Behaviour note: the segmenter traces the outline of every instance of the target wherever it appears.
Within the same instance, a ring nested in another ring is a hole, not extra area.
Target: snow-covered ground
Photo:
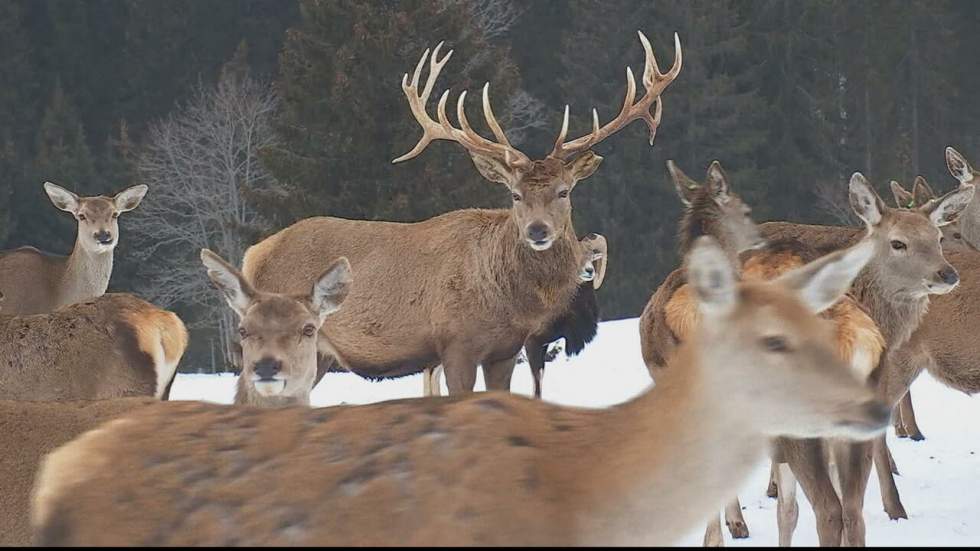
[[[876,546],[979,545],[980,537],[980,429],[975,426],[980,417],[980,399],[949,390],[924,374],[912,387],[918,422],[927,439],[921,443],[889,437],[892,451],[901,474],[896,481],[910,519],[893,522],[883,513],[876,476],[872,475],[866,500],[867,544]],[[581,406],[604,406],[625,401],[641,392],[651,383],[640,356],[636,319],[602,323],[596,340],[579,356],[568,360],[563,356],[548,366],[544,387],[545,399],[556,403]],[[422,391],[421,375],[373,383],[347,373],[329,374],[313,392],[313,403],[321,406],[343,403],[365,403],[420,396]],[[731,541],[726,531],[727,545],[775,545],[777,541],[775,502],[764,495],[768,479],[768,465],[761,465],[739,494],[751,535],[748,539]],[[179,375],[172,389],[171,399],[198,399],[230,404],[233,397],[235,376]],[[794,545],[817,545],[814,516],[800,491],[800,517]],[[514,377],[512,391],[530,395],[533,383],[526,365],[519,365]],[[703,533],[698,529],[680,544],[700,545]],[[483,389],[482,375],[477,387]]]

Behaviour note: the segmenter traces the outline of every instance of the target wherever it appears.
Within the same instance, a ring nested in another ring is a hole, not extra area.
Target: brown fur
[[[56,207],[68,211],[78,219],[78,231],[74,248],[70,256],[50,255],[29,246],[0,253],[0,289],[6,296],[4,312],[10,315],[18,314],[23,315],[51,312],[63,306],[99,297],[106,292],[112,271],[114,250],[119,238],[118,215],[138,206],[147,186],[137,186],[124,191],[114,197],[79,197],[53,184],[45,185]],[[93,235],[104,232],[112,238],[111,245],[100,245]]]
[[[868,408],[870,394],[832,354],[827,329],[793,294],[776,285],[752,283],[732,289],[733,309],[714,316],[674,357],[678,364],[653,390],[628,403],[605,410],[566,408],[503,393],[394,401],[381,404],[314,409],[290,408],[271,410],[173,402],[143,410],[100,427],[49,455],[37,478],[32,509],[36,543],[44,545],[356,545],[535,544],[542,545],[671,543],[700,521],[751,472],[765,449],[767,430],[837,433],[844,422],[856,422],[865,436],[885,425],[880,406]],[[773,358],[757,342],[775,326],[799,342],[799,352]],[[724,412],[731,407],[744,408],[745,422],[732,423]]]
[[[85,432],[105,422],[130,411],[157,402],[149,398],[127,398],[123,399],[68,402],[36,402],[0,400],[0,491],[0,546],[26,546],[30,544],[29,500],[36,472],[43,456]]]
[[[370,379],[405,375],[444,363],[451,392],[472,389],[477,364],[491,363],[514,357],[528,335],[568,305],[578,284],[580,248],[569,223],[547,251],[534,251],[525,244],[509,210],[460,210],[414,224],[357,221],[322,217],[303,220],[248,249],[242,273],[256,288],[273,292],[296,292],[307,287],[329,259],[346,255],[357,277],[344,307],[324,324],[322,331],[325,353],[338,359],[343,367]]]
[[[164,396],[188,342],[187,330],[177,316],[131,295],[110,293],[91,301],[75,304],[51,313],[26,316],[0,315],[0,355],[4,360],[0,367],[0,400],[62,400],[101,399],[134,396]]]

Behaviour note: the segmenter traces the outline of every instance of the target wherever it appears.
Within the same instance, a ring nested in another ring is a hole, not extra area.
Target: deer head
[[[45,182],[44,188],[50,199],[56,207],[73,215],[78,222],[78,241],[85,250],[91,253],[104,253],[112,251],[118,242],[119,231],[118,226],[118,218],[121,213],[134,210],[140,203],[149,188],[144,185],[133,186],[111,197],[102,196],[88,197],[81,197],[51,182]]]
[[[681,250],[687,250],[693,240],[701,235],[713,235],[730,254],[764,246],[766,242],[762,237],[757,226],[751,217],[751,209],[731,189],[728,178],[719,161],[713,161],[709,167],[703,184],[699,184],[687,176],[672,160],[667,160],[667,167],[675,186],[678,195],[685,207],[685,211],[681,226]]]
[[[512,216],[521,237],[534,251],[548,250],[557,238],[571,231],[571,209],[570,194],[577,183],[593,174],[603,160],[590,149],[634,120],[643,120],[649,129],[651,146],[662,115],[661,94],[680,72],[683,61],[679,39],[675,33],[675,61],[668,73],[661,73],[649,42],[641,32],[639,37],[646,54],[643,84],[647,92],[636,102],[636,84],[630,67],[626,69],[627,92],[620,114],[607,124],[600,126],[597,111],[593,109],[593,130],[588,134],[566,142],[570,112],[566,105],[562,126],[552,152],[543,159],[534,161],[511,145],[491,110],[488,83],[483,88],[483,110],[486,121],[496,141],[489,140],[472,130],[465,113],[465,91],[460,94],[455,107],[459,128],[452,126],[445,112],[449,91],[444,92],[437,105],[437,122],[426,113],[426,105],[439,74],[452,55],[452,50],[439,59],[442,42],[432,51],[431,60],[427,49],[420,59],[410,81],[407,73],[403,76],[402,87],[413,114],[423,130],[423,135],[411,151],[393,160],[397,163],[416,157],[434,140],[456,141],[468,151],[477,169],[487,180],[507,186],[513,199]],[[418,88],[421,71],[429,58],[429,74],[421,93]]]
[[[584,282],[592,282],[594,289],[599,289],[604,281],[607,263],[608,248],[606,238],[600,234],[590,233],[581,239],[580,243],[583,249],[584,264],[580,274],[580,279]]]
[[[308,295],[288,295],[256,291],[236,269],[210,250],[202,249],[201,258],[211,280],[220,289],[229,305],[240,318],[239,332],[242,345],[242,380],[251,383],[258,394],[265,397],[299,398],[306,404],[316,376],[317,364],[317,335],[326,317],[338,309],[348,294],[352,279],[349,262],[344,256],[334,261],[313,284]]]
[[[854,212],[864,221],[870,232],[869,239],[875,243],[875,255],[869,266],[872,272],[871,276],[886,290],[886,295],[918,298],[931,294],[945,294],[955,288],[959,280],[957,272],[945,259],[942,252],[940,228],[950,223],[972,200],[974,190],[972,186],[959,189],[915,209],[888,208],[860,172],[855,173],[849,183],[849,201]]]
[[[695,241],[686,263],[687,279],[696,295],[702,320],[696,335],[699,353],[711,360],[708,364],[724,368],[724,373],[718,374],[716,391],[733,400],[749,397],[731,406],[772,435],[869,437],[879,432],[890,419],[889,407],[873,399],[873,393],[836,354],[831,323],[814,315],[830,306],[841,297],[874,254],[875,244],[867,239],[849,249],[835,252],[772,280],[739,282],[735,268],[727,255],[712,237],[702,236]]]
[[[938,199],[931,187],[922,176],[917,176],[915,180],[911,191],[906,190],[901,184],[895,181],[889,182],[897,207],[907,209],[916,209]],[[963,238],[962,221],[963,214],[960,214],[941,227],[942,237],[942,245],[945,251],[956,251],[971,250],[975,251],[979,250]]]
[[[980,184],[980,173],[967,161],[965,157],[952,147],[947,147],[945,151],[946,162],[951,175],[958,181],[960,189]],[[959,218],[960,231],[964,241],[974,248],[980,247],[980,201],[972,201]]]

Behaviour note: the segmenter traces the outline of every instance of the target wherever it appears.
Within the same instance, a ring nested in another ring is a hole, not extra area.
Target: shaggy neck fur
[[[478,255],[475,260],[479,265],[478,276],[480,289],[485,289],[480,298],[488,308],[510,307],[517,319],[526,319],[533,324],[542,323],[554,310],[563,310],[570,302],[578,286],[579,256],[575,253],[578,245],[574,232],[569,227],[557,237],[550,248],[545,251],[534,251],[522,238],[520,229],[512,216],[507,216],[484,233],[485,247],[477,247],[475,251],[490,251],[490,254]]]
[[[94,253],[85,249],[80,241],[84,238],[78,234],[73,250],[66,262],[65,269],[62,279],[62,284],[58,299],[58,307],[88,300],[104,295],[107,289],[112,272],[114,248],[103,253]]]
[[[244,377],[240,375],[238,379],[235,398],[233,403],[237,405],[245,405],[263,408],[274,408],[294,406],[310,406],[310,398],[308,392],[298,396],[261,396],[255,389],[253,385],[246,381]]]
[[[602,430],[594,437],[596,456],[583,461],[582,472],[576,475],[583,485],[575,490],[579,504],[576,526],[583,545],[669,545],[705,521],[705,514],[729,498],[765,455],[767,439],[742,417],[732,414],[731,401],[721,398],[729,394],[723,381],[705,370],[701,362],[726,364],[731,359],[721,352],[705,352],[716,357],[699,358],[699,338],[694,338],[681,347],[671,362],[674,366],[657,379],[656,387],[634,400],[605,412],[593,424]]]

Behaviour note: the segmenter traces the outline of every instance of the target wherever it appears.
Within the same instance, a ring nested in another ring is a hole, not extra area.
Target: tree
[[[202,248],[211,248],[238,266],[248,243],[242,233],[261,223],[254,208],[245,197],[244,189],[271,190],[276,188],[275,181],[259,162],[258,150],[279,145],[270,122],[279,102],[271,86],[253,79],[243,65],[243,51],[241,47],[236,58],[225,67],[216,86],[211,88],[200,85],[190,100],[169,116],[149,127],[146,145],[137,165],[138,178],[152,190],[137,213],[139,217],[134,224],[140,242],[134,256],[143,263],[143,278],[138,290],[160,306],[172,306],[183,312],[199,342],[209,335],[217,335],[225,358],[232,362],[237,324],[231,312],[210,286],[201,266],[199,253]]]

